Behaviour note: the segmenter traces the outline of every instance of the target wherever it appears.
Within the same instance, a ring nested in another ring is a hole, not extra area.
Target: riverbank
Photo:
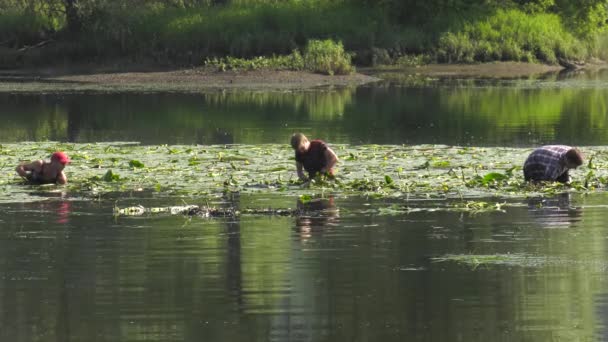
[[[564,70],[563,66],[532,63],[514,62],[494,62],[490,63],[466,64],[432,64],[417,66],[408,66],[404,67],[394,66],[383,66],[366,70],[369,74],[374,74],[382,78],[382,75],[393,73],[397,73],[405,75],[419,75],[429,77],[463,77],[471,78],[475,77],[492,78],[508,78],[529,77],[542,74],[558,72]]]
[[[193,69],[144,71],[129,71],[95,70],[90,72],[57,70],[50,69],[40,70],[10,71],[0,72],[0,92],[64,92],[97,91],[103,92],[128,91],[146,92],[157,91],[194,92],[204,90],[242,89],[253,90],[291,90],[330,86],[354,86],[381,80],[369,75],[358,73],[331,76],[302,71],[268,70],[218,72],[200,68]]]
[[[413,67],[387,66],[372,68],[362,68],[350,75],[325,75],[303,71],[294,71],[262,69],[251,71],[231,71],[221,72],[207,68],[193,68],[173,70],[162,70],[152,68],[135,70],[111,68],[89,68],[81,67],[72,69],[56,68],[0,71],[0,92],[8,93],[35,92],[154,92],[158,91],[177,92],[192,92],[236,89],[251,90],[298,90],[332,86],[355,86],[385,80],[394,80],[400,77],[413,77],[512,78],[531,77],[563,70],[562,66],[513,62],[496,62],[480,64],[432,64]],[[589,68],[604,68],[607,64],[599,62],[590,63]]]

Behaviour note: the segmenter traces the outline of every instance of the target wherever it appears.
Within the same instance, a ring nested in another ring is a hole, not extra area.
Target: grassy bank
[[[602,38],[600,26],[584,30],[573,28],[572,19],[554,9],[535,11],[506,2],[504,6],[462,6],[457,10],[426,14],[428,20],[414,20],[396,12],[390,5],[369,4],[359,1],[341,1],[331,2],[322,0],[274,2],[230,2],[220,6],[207,5],[169,6],[160,1],[124,3],[120,1],[83,6],[79,26],[75,30],[62,15],[65,11],[52,11],[43,6],[35,8],[14,6],[3,10],[1,4],[9,0],[0,0],[0,67],[30,66],[69,62],[100,63],[118,60],[125,63],[149,63],[157,65],[201,65],[206,59],[230,56],[243,58],[290,54],[296,49],[303,51],[310,40],[329,39],[343,42],[345,49],[354,53],[354,63],[361,65],[398,63],[417,64],[430,62],[463,63],[497,61],[522,61],[555,64],[559,59],[584,60],[592,56],[603,57],[604,45],[608,45]],[[31,47],[43,42],[43,46]]]

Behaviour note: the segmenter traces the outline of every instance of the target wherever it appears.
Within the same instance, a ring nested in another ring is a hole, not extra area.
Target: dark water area
[[[237,218],[208,218],[158,213],[139,216],[113,216],[114,205],[153,207],[190,204],[251,208],[297,208],[299,200],[293,195],[243,194],[222,198],[172,198],[145,191],[85,199],[56,188],[41,188],[39,201],[0,203],[0,341],[475,341],[608,341],[608,247],[606,230],[608,195],[604,192],[525,199],[477,198],[492,203],[505,201],[504,212],[455,212],[453,200],[377,199],[324,193],[319,207],[299,216],[242,215]],[[236,92],[193,94],[0,94],[0,143],[49,140],[65,142],[136,141],[145,144],[244,144],[287,143],[291,132],[301,131],[334,143],[361,144],[439,144],[485,146],[531,146],[554,142],[576,145],[605,145],[608,141],[608,90],[603,73],[550,79],[509,81],[451,80],[426,86],[407,86],[395,81],[360,87],[289,92]],[[412,209],[409,213],[387,210],[395,207]]]
[[[365,144],[439,144],[485,146],[530,146],[553,143],[577,145],[601,145],[608,142],[607,107],[608,90],[606,73],[594,73],[554,79],[497,81],[470,80],[431,82],[429,86],[413,87],[396,82],[384,82],[361,87],[281,92],[220,92],[196,94],[137,94],[133,93],[111,94],[0,94],[0,112],[4,121],[0,131],[0,142],[35,141],[47,140],[76,142],[137,141],[146,144],[250,144],[286,142],[292,133],[298,131],[336,143]]]
[[[603,194],[588,196],[563,196],[544,200],[516,202],[503,213],[464,214],[438,210],[394,215],[368,214],[391,203],[360,198],[328,198],[324,214],[302,217],[242,216],[236,220],[164,215],[112,217],[112,203],[71,200],[67,198],[34,203],[2,205],[0,243],[0,339],[4,341],[215,341],[500,341],[584,341],[608,339],[606,327],[607,300],[605,230],[607,196]],[[242,196],[231,203],[236,206],[295,205],[295,199]],[[449,255],[473,258],[477,255],[502,256],[503,261],[471,263],[436,260]],[[419,208],[440,208],[445,204],[418,202],[408,205]],[[137,203],[149,204],[144,198]]]

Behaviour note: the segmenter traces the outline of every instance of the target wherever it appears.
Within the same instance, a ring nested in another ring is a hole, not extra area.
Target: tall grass
[[[387,40],[383,38],[384,32],[390,32],[381,10],[369,10],[342,2],[333,3],[325,1],[304,1],[300,2],[289,2],[265,3],[253,5],[235,5],[224,7],[204,7],[191,9],[165,8],[158,10],[152,9],[136,13],[121,13],[110,20],[88,28],[83,43],[100,52],[105,52],[107,44],[114,45],[119,41],[122,52],[128,54],[144,51],[161,51],[167,54],[179,54],[188,53],[200,56],[224,56],[247,57],[276,54],[287,54],[296,48],[303,48],[309,39],[331,39],[346,41],[346,48],[352,50],[365,49]]]
[[[114,6],[98,8],[90,11],[82,32],[76,36],[61,36],[64,21],[59,18],[16,10],[0,12],[0,45],[17,48],[42,40],[44,36],[54,32],[59,43],[42,53],[79,60],[101,60],[115,58],[128,58],[134,62],[149,61],[157,63],[198,65],[207,58],[230,56],[244,58],[259,56],[286,55],[297,49],[303,51],[308,41],[330,39],[343,42],[344,50],[357,52],[355,60],[361,63],[372,63],[387,56],[395,60],[405,55],[423,55],[439,62],[480,62],[504,60],[556,63],[558,58],[581,59],[600,55],[608,45],[607,39],[580,39],[567,30],[557,14],[528,13],[515,9],[472,11],[465,15],[442,12],[424,25],[398,20],[381,5],[366,6],[350,1],[331,1],[323,0],[270,2],[265,0],[235,0],[224,6],[199,6],[184,8],[161,6],[134,5],[128,10]],[[42,56],[43,63],[50,60]]]
[[[551,64],[556,64],[558,58],[575,59],[586,59],[589,55],[589,49],[593,47],[593,42],[578,39],[564,28],[559,16],[552,14],[529,14],[516,10],[500,10],[487,17],[476,21],[467,22],[453,31],[442,33],[439,39],[436,52],[437,58],[440,62],[483,62],[501,60],[524,61],[539,61]]]

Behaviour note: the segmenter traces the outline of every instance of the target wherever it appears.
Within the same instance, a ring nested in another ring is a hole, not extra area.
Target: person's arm
[[[338,160],[337,156],[331,148],[327,147],[324,152],[325,164],[325,165],[320,171],[323,175],[327,172],[331,172]]]
[[[305,181],[307,178],[304,173],[303,171],[303,167],[302,163],[296,161],[297,174],[299,179],[303,181]]]
[[[67,178],[64,172],[62,170],[58,176],[57,175],[56,183],[62,185],[68,184],[67,183]]]
[[[39,160],[40,161],[33,161],[35,162],[21,164],[16,167],[16,171],[21,178],[27,179],[27,178],[33,171],[40,172],[42,167],[43,162]]]

